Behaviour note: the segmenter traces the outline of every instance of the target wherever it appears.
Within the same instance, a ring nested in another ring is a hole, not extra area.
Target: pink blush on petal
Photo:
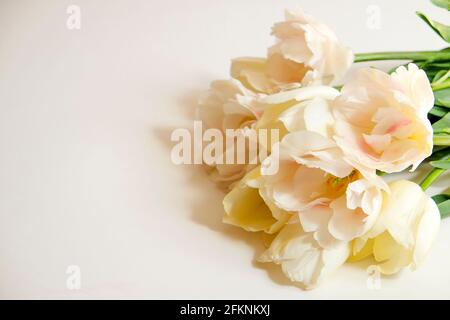
[[[404,126],[405,126],[409,125],[412,121],[409,119],[403,119],[399,121],[391,126],[387,131],[387,133],[392,133],[399,129],[400,128]]]
[[[361,150],[365,153],[370,155],[375,158],[377,158],[376,153],[375,155],[374,151],[371,147],[365,140],[366,139],[360,139],[358,144]]]

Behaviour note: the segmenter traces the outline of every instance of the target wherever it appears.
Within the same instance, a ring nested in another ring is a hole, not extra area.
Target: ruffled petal
[[[307,289],[312,289],[322,282],[322,280],[330,275],[340,266],[345,262],[349,255],[350,249],[348,243],[343,242],[330,249],[324,249],[318,245],[312,234],[304,232],[299,224],[289,224],[284,227],[273,241],[271,245],[262,255],[258,260],[262,262],[273,262],[277,264],[281,264],[282,269],[286,276],[292,281],[298,282]]]

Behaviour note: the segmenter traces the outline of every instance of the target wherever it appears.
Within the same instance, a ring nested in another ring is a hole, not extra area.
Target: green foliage
[[[443,108],[443,107],[435,105],[430,111],[429,113],[433,115],[438,117],[442,117],[446,115],[448,111],[447,108]]]
[[[450,10],[450,0],[431,0],[432,3],[437,6],[445,9]]]
[[[433,167],[442,169],[446,170],[450,169],[450,159],[445,159],[447,160],[443,160],[431,161],[430,163]]]
[[[416,12],[416,14],[432,28],[440,37],[448,43],[450,43],[450,26],[445,25],[441,23],[430,19],[424,14],[420,12]]]
[[[450,158],[450,147],[444,146],[446,147],[442,147],[434,146],[433,150],[433,154],[428,158],[429,161],[444,160]]]
[[[450,125],[450,113],[448,113],[438,121],[433,124],[432,126],[435,134],[438,133],[449,133]]]
[[[432,197],[432,198],[435,202],[437,205],[440,212],[441,218],[444,218],[449,216],[450,214],[450,195],[446,194],[439,194]]]
[[[450,88],[445,88],[447,89],[443,89],[435,91],[434,90],[435,104],[442,107],[450,108]]]

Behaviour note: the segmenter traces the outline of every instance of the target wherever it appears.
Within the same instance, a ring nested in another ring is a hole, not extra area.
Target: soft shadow
[[[304,289],[300,284],[291,282],[283,273],[280,266],[272,263],[266,263],[258,262],[258,258],[266,248],[263,243],[262,233],[256,233],[248,232],[240,228],[223,223],[222,219],[224,212],[222,202],[227,190],[220,187],[211,181],[206,170],[206,165],[182,165],[174,166],[183,176],[182,185],[189,186],[188,200],[191,204],[191,220],[195,223],[208,229],[218,233],[230,239],[234,242],[244,243],[254,249],[254,255],[251,262],[252,266],[258,269],[265,270],[269,278],[275,283],[281,286],[288,286]],[[183,95],[179,98],[180,110],[187,119],[194,121],[197,102],[201,91],[195,91]],[[180,126],[154,128],[152,133],[166,150],[164,152],[170,153],[171,149],[176,143],[171,141],[171,133]],[[189,128],[185,128],[192,133],[192,126]]]
[[[166,150],[162,151],[166,153],[170,156],[170,153],[171,149],[174,145],[174,142],[171,141],[171,135],[174,130],[178,128],[179,127],[172,126],[174,127],[159,127],[152,129],[152,133]]]
[[[192,203],[191,210],[191,217],[192,221],[209,229],[222,234],[236,241],[243,242],[254,247],[263,247],[260,243],[260,237],[256,234],[250,233],[236,227],[228,225],[222,222],[223,212],[224,214],[222,202],[227,190],[222,189],[217,186],[209,179],[205,165],[193,164],[191,165],[174,165],[184,177],[182,185],[186,185],[190,187],[189,198],[189,202]],[[180,109],[184,116],[189,120],[195,121],[195,113],[198,99],[204,90],[197,90],[181,95],[178,100]],[[172,126],[170,127],[160,127],[154,128],[152,133],[166,150],[163,151],[169,153],[176,143],[171,140],[171,133],[176,129],[181,127]],[[192,137],[192,126],[183,128],[190,132]]]
[[[284,275],[280,266],[274,263],[263,263],[258,261],[257,259],[261,254],[256,253],[252,262],[252,264],[255,268],[260,269],[265,271],[267,275],[272,281],[278,285],[283,286],[296,287],[305,290],[305,288],[298,283],[292,282]]]
[[[225,224],[221,221],[224,213],[222,202],[227,190],[218,186],[210,180],[205,165],[173,165],[183,176],[182,185],[189,186],[190,190],[187,194],[189,203],[191,203],[191,220],[195,223],[201,226],[218,233],[230,239],[234,242],[243,243],[249,246],[255,250],[255,254],[251,263],[253,267],[265,270],[270,279],[276,284],[286,286],[297,286],[289,281],[282,272],[280,266],[270,263],[263,263],[256,261],[265,249],[260,233],[251,233],[237,227]],[[196,92],[192,92],[182,95],[179,100],[181,109],[184,116],[188,119],[194,121],[195,117],[195,111],[200,91]],[[174,126],[172,127],[161,127],[153,129],[153,134],[165,149],[164,152],[170,152],[175,143],[171,141],[171,132],[179,127]],[[187,129],[192,133],[192,127]]]
[[[194,121],[196,116],[196,108],[200,97],[204,92],[204,90],[197,89],[186,93],[182,95],[178,98],[178,105],[183,115],[189,120],[190,120]]]

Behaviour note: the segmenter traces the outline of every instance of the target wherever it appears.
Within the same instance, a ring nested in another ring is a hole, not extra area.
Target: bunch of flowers
[[[227,193],[223,201],[225,222],[252,232],[262,232],[271,236],[266,250],[258,261],[278,263],[287,277],[305,288],[313,288],[342,264],[373,256],[382,274],[393,274],[408,266],[415,268],[423,262],[438,232],[441,218],[450,213],[450,195],[442,194],[431,197],[424,192],[450,165],[450,57],[450,50],[356,54],[341,43],[331,29],[300,10],[286,12],[285,20],[274,25],[271,32],[276,39],[264,58],[243,57],[232,60],[231,79],[214,81],[199,102],[198,115],[206,126],[221,130],[234,129],[242,134],[246,130],[277,130],[278,138],[258,147],[258,152],[266,148],[265,156],[255,163],[225,163],[219,160],[208,164],[212,178],[227,188]],[[408,63],[388,72],[371,67],[361,68],[342,85],[343,78],[353,63],[376,60],[403,60]],[[386,179],[387,175],[407,170],[412,171],[427,162],[433,167],[420,185],[410,181]],[[421,13],[417,13],[446,41],[450,43],[450,27],[429,19]],[[435,4],[450,9],[450,0],[435,0]],[[215,156],[220,160],[229,151],[227,146]]]

